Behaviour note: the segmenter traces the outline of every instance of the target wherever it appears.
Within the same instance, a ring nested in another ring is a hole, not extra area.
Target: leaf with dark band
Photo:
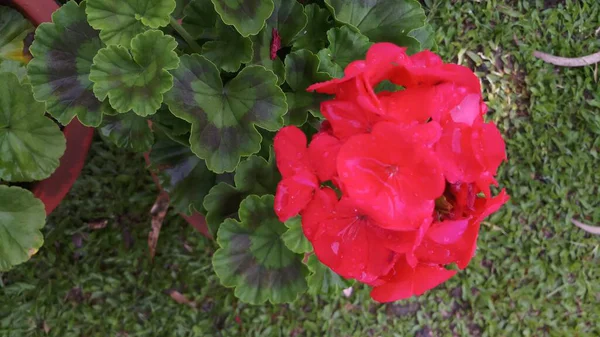
[[[94,30],[87,22],[85,11],[85,3],[78,5],[74,2],[69,2],[52,14],[53,23],[42,23],[36,31],[35,39],[30,49],[34,57],[28,68],[28,77],[33,87],[35,99],[46,102],[46,108],[50,114],[62,124],[66,125],[76,116],[84,125],[97,127],[101,124],[103,114],[114,114],[108,102],[102,102],[96,98],[92,90],[92,83],[89,78],[90,71],[94,57],[104,44],[100,40],[98,31]]]
[[[287,109],[284,92],[277,86],[277,77],[271,72],[260,66],[247,66],[234,78],[224,85],[217,67],[205,57],[195,54],[182,56],[179,68],[173,71],[174,81],[173,89],[166,95],[166,101],[173,114],[191,123],[192,127],[190,141],[192,151],[206,162],[209,169],[216,173],[231,172],[235,170],[242,157],[256,153],[260,150],[261,136],[255,126],[272,131],[278,130],[283,124],[283,115]]]
[[[265,21],[272,14],[274,7],[273,0],[212,0],[215,9],[225,23],[229,25],[233,25],[240,34],[245,37],[252,35],[256,35],[265,25]]]
[[[291,302],[307,289],[306,277],[307,271],[306,266],[301,262],[302,256],[291,251],[286,247],[281,237],[286,230],[285,225],[278,220],[273,209],[273,195],[260,196],[252,195],[243,200],[239,209],[240,222],[232,219],[226,220],[220,228],[217,241],[220,247],[213,255],[213,267],[222,284],[227,287],[234,287],[236,297],[245,302],[253,304],[260,304],[268,301],[272,303],[280,303]]]
[[[146,118],[141,117],[132,112],[130,112],[123,114],[119,114],[112,116],[106,116],[102,126],[99,130],[102,135],[106,137],[119,147],[128,149],[137,152],[144,152],[149,150],[152,146],[154,142],[154,135],[148,124]]]

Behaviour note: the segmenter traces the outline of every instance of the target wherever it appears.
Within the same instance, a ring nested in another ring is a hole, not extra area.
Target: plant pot
[[[77,119],[73,119],[73,121],[64,128],[63,132],[66,139],[66,150],[60,161],[60,165],[56,171],[48,178],[42,181],[34,183],[31,189],[35,196],[41,200],[45,206],[46,214],[50,214],[60,203],[65,197],[80,174],[83,168],[94,134],[94,129],[82,125]],[[0,0],[0,4],[4,5],[8,5],[18,10],[36,26],[44,22],[50,22],[52,13],[60,7],[52,0]]]

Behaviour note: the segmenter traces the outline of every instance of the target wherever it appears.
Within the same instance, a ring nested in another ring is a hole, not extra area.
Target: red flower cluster
[[[374,287],[370,296],[381,302],[393,301],[421,294],[447,280],[456,273],[444,267],[454,262],[461,270],[466,267],[474,254],[481,221],[502,206],[509,199],[504,190],[492,198],[489,185],[497,184],[495,177],[498,166],[506,159],[505,144],[496,126],[482,119],[487,109],[482,100],[479,79],[467,68],[453,64],[444,64],[438,56],[428,51],[408,56],[405,49],[388,43],[372,45],[365,59],[353,62],[345,70],[345,77],[313,85],[307,90],[334,95],[334,99],[322,103],[321,111],[327,119],[307,147],[307,138],[297,127],[286,127],[280,130],[275,139],[276,160],[283,179],[278,185],[274,209],[282,222],[300,213],[304,232],[320,261],[345,278],[352,278]],[[400,91],[376,93],[374,87],[385,80],[404,88]]]

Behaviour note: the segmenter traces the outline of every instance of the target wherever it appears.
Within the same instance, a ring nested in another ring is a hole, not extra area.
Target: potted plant
[[[477,77],[467,68],[444,63],[436,54],[421,50],[434,48],[432,28],[425,23],[425,13],[416,0],[399,1],[191,0],[118,1],[89,0],[67,3],[53,14],[52,22],[38,26],[30,52],[34,55],[26,73],[36,100],[44,102],[48,113],[63,125],[77,119],[86,125],[99,128],[101,136],[121,147],[146,154],[150,169],[169,196],[172,209],[205,222],[220,247],[213,256],[213,266],[223,285],[235,288],[235,295],[249,304],[290,302],[306,291],[317,293],[348,286],[354,280],[373,286],[373,299],[391,301],[421,294],[455,274],[445,266],[453,263],[464,269],[473,256],[480,222],[509,199],[504,191],[493,197],[490,189],[498,166],[505,158],[504,143],[494,124],[484,122],[485,106]]]

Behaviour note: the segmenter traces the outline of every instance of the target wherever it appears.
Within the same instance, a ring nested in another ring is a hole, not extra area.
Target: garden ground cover
[[[199,235],[174,214],[166,218],[153,262],[148,258],[147,235],[151,225],[148,213],[157,193],[140,155],[124,153],[105,144],[100,138],[94,143],[84,172],[63,204],[48,220],[45,245],[31,261],[0,276],[0,336],[22,337],[35,336],[337,336],[600,336],[600,238],[587,234],[570,223],[571,217],[593,224],[600,224],[600,182],[598,150],[600,145],[600,87],[596,65],[575,69],[554,67],[532,57],[534,49],[563,56],[580,56],[600,51],[600,1],[523,0],[455,1],[425,1],[430,21],[436,29],[439,52],[445,60],[469,66],[482,78],[485,98],[490,108],[489,118],[495,120],[506,137],[509,159],[500,172],[500,182],[510,193],[513,200],[482,226],[477,255],[466,270],[424,296],[391,304],[378,304],[369,298],[368,289],[356,286],[351,296],[305,296],[291,305],[248,306],[236,300],[231,290],[222,287],[211,268],[210,257],[217,245]],[[107,219],[106,228],[97,229]]]

